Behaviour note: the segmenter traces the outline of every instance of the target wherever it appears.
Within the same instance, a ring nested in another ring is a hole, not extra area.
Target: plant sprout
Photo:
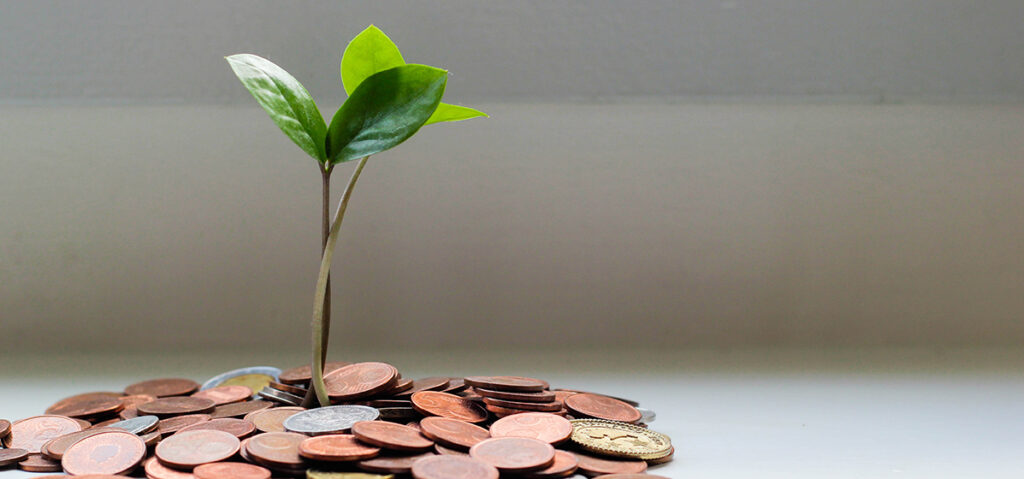
[[[233,71],[284,134],[317,162],[322,178],[322,260],[316,286],[312,324],[312,384],[302,405],[308,407],[317,402],[322,406],[330,404],[323,377],[330,327],[330,266],[343,217],[355,185],[370,156],[394,147],[411,137],[423,126],[434,123],[464,120],[488,115],[475,109],[441,102],[447,79],[447,71],[430,66],[406,63],[399,49],[380,29],[371,25],[353,39],[344,51],[340,67],[342,83],[348,97],[327,125],[307,90],[292,75],[268,60],[252,54],[237,54],[226,58]],[[330,177],[335,165],[358,160],[332,219],[329,215],[330,199]]]

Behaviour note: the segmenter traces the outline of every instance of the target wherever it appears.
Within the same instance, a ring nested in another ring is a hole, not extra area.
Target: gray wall
[[[356,192],[336,260],[335,342],[341,347],[510,346],[947,345],[1021,344],[1024,340],[1024,187],[1024,3],[1014,1],[708,2],[0,2],[0,350],[247,347],[303,348],[307,341],[318,248],[319,180],[312,161],[280,134],[234,78],[221,56],[246,50],[282,64],[307,85],[328,115],[342,101],[336,67],[345,42],[370,22],[380,25],[399,43],[408,59],[451,69],[447,100],[481,107],[493,118],[427,128],[405,145],[372,159]],[[351,167],[342,167],[334,179],[339,191]]]

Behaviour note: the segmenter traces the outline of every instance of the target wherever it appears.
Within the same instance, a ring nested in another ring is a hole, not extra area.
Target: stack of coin
[[[550,389],[547,382],[539,379],[509,376],[475,376],[465,378],[465,382],[473,387],[472,392],[480,396],[487,410],[500,417],[527,412],[546,412],[563,415],[567,413],[562,403]]]

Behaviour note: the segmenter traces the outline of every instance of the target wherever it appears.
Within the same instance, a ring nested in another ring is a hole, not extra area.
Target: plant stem
[[[321,216],[322,230],[322,255],[323,250],[326,246],[330,228],[330,176],[333,170],[334,165],[330,164],[325,167],[321,165],[320,169],[322,178],[322,212]],[[321,355],[321,364],[325,364],[328,347],[330,328],[331,306],[331,294],[330,281],[328,277],[327,287],[323,305],[324,311],[324,323],[323,332],[320,345]],[[312,389],[306,393],[301,406],[307,408],[313,407],[316,397]]]
[[[316,287],[312,325],[313,345],[312,386],[310,390],[315,392],[316,397],[322,407],[330,404],[323,378],[323,367],[325,359],[327,326],[324,320],[325,316],[325,307],[328,288],[331,262],[336,245],[341,224],[355,185],[369,157],[360,159],[343,193],[331,224],[327,238],[324,244],[322,259]]]

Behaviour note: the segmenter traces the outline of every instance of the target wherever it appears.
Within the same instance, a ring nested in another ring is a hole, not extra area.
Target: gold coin
[[[218,386],[229,385],[241,385],[250,388],[255,395],[260,390],[269,385],[274,379],[273,377],[263,374],[245,374],[228,379],[218,385]]]
[[[569,421],[574,425],[571,440],[582,448],[597,453],[612,456],[648,460],[661,458],[671,453],[672,447],[670,438],[666,435],[628,423],[596,419],[581,419]]]
[[[335,472],[321,471],[313,469],[308,469],[306,474],[307,479],[393,479],[394,475],[383,475],[363,473],[341,472]]]

